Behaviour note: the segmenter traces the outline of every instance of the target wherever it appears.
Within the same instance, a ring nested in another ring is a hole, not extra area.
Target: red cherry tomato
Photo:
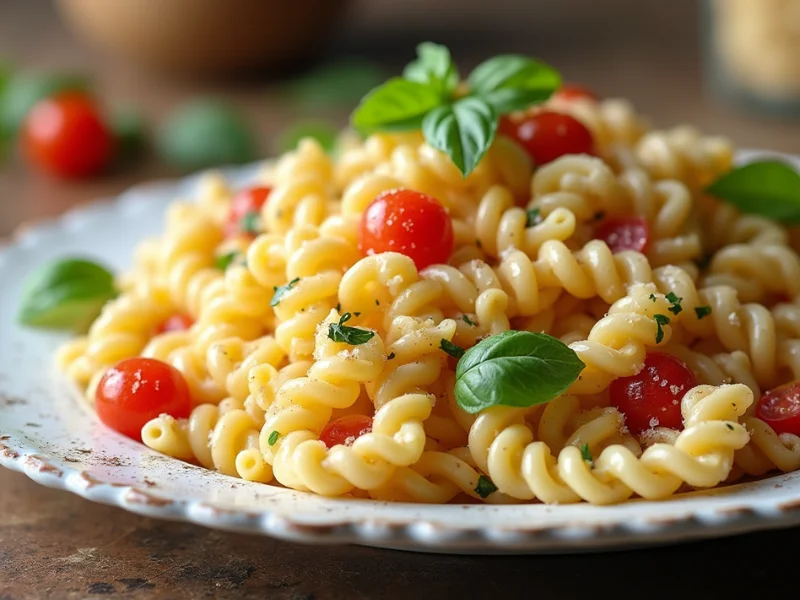
[[[653,427],[658,426],[674,429],[682,429],[681,400],[686,392],[696,385],[696,380],[690,369],[680,360],[670,355],[662,353],[649,353],[646,358],[643,369],[634,376],[618,378],[611,383],[609,390],[611,403],[624,414],[627,427],[632,433],[640,433]]]
[[[343,445],[350,446],[359,437],[364,434],[372,431],[372,418],[362,415],[349,415],[330,422],[323,430],[320,436],[320,440],[324,442],[327,447],[331,448],[336,445]]]
[[[60,95],[43,99],[33,106],[24,120],[21,136],[23,150],[28,159],[46,171],[65,178],[76,178],[97,174],[109,164],[114,152],[113,136],[92,99],[78,92],[66,92]]]
[[[600,99],[593,91],[586,87],[578,84],[565,84],[553,95],[555,99],[564,100],[586,99],[590,100],[597,101]]]
[[[436,199],[415,191],[404,189],[398,189],[382,193],[368,206],[363,215],[361,224],[359,248],[364,256],[388,252],[398,252],[410,257],[420,270],[432,264],[446,263],[453,249],[453,233],[451,220],[447,212]]]
[[[183,375],[171,365],[155,359],[138,357],[123,360],[107,370],[99,383],[96,393],[96,408],[98,416],[105,425],[137,441],[141,441],[141,429],[148,421],[165,413],[177,418],[185,418],[189,416],[192,405],[189,389]]]
[[[160,334],[161,333],[188,330],[193,325],[194,321],[189,315],[177,313],[172,315],[163,321],[157,328],[156,332]]]
[[[506,117],[501,118],[499,125],[500,132],[512,138],[525,149],[536,165],[542,165],[568,154],[594,154],[594,139],[588,128],[576,119],[569,115],[548,111],[544,111],[528,115],[518,121],[513,121]]]
[[[254,213],[258,214],[266,201],[272,189],[265,186],[257,186],[239,191],[232,199],[226,231],[227,236],[242,235],[254,235],[253,232],[248,230],[248,218]]]
[[[624,217],[622,218],[610,218],[603,221],[597,228],[595,232],[595,238],[604,241],[613,253],[629,250],[645,253],[649,239],[649,228],[645,219],[637,217]]]
[[[800,436],[800,382],[793,382],[766,392],[759,400],[756,411],[757,417],[769,425],[777,433],[788,433]]]

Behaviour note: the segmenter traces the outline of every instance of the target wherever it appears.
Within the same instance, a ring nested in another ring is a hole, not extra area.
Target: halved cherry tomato
[[[368,206],[362,217],[359,247],[364,256],[388,252],[398,252],[410,257],[420,270],[432,264],[446,263],[453,249],[453,231],[450,216],[436,199],[422,193],[406,189],[397,189],[382,193]]]
[[[157,328],[156,332],[160,334],[161,333],[188,330],[193,325],[194,321],[189,315],[178,313],[176,313],[164,320]]]
[[[595,154],[593,136],[587,127],[572,116],[550,111],[542,111],[526,116],[518,121],[513,121],[507,117],[501,117],[499,124],[499,131],[513,139],[525,149],[536,165],[542,165],[568,154]]]
[[[595,238],[602,240],[607,244],[612,253],[629,250],[645,253],[649,240],[649,226],[644,218],[636,217],[607,218],[598,226],[595,232]]]
[[[372,431],[372,418],[362,415],[348,415],[331,422],[323,429],[320,435],[320,440],[324,442],[327,447],[331,448],[336,445],[343,445],[350,446],[359,437],[364,434]]]
[[[611,404],[617,407],[625,416],[625,422],[629,430],[634,433],[640,433],[653,427],[659,426],[674,429],[682,429],[683,425],[681,409],[681,400],[686,392],[696,385],[696,379],[691,370],[680,360],[670,355],[662,353],[649,353],[646,358],[643,369],[634,376],[618,378],[611,383],[609,390]]]
[[[240,191],[232,198],[228,222],[226,228],[226,233],[229,237],[237,235],[247,235],[254,236],[255,234],[250,228],[250,222],[257,216],[271,192],[271,188],[266,186],[255,186],[255,187],[244,189]]]
[[[564,84],[560,89],[553,94],[553,97],[560,100],[565,100],[586,99],[596,101],[600,99],[593,91],[586,87],[578,84]]]
[[[109,164],[114,155],[114,141],[113,136],[92,99],[81,92],[71,91],[42,99],[32,107],[24,120],[21,135],[23,150],[27,158],[47,172],[66,178],[77,178],[97,174]]]
[[[787,433],[800,436],[800,382],[792,382],[769,391],[762,395],[758,403],[756,411],[757,417],[769,425],[777,433]]]
[[[153,358],[136,357],[124,360],[109,368],[102,378],[97,388],[95,405],[98,416],[105,425],[133,439],[141,441],[141,429],[148,421],[165,413],[177,418],[185,418],[189,416],[192,404],[188,386],[182,374],[173,366]]]

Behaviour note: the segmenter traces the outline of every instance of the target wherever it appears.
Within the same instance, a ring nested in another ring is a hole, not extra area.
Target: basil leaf
[[[278,139],[277,144],[277,151],[281,153],[288,152],[296,149],[300,141],[305,138],[313,138],[321,145],[326,152],[330,153],[333,151],[338,135],[338,129],[331,123],[324,121],[300,121],[295,123],[283,132]]]
[[[494,138],[497,126],[497,117],[491,106],[482,100],[472,97],[466,97],[451,104],[437,107],[426,116],[422,124],[423,133],[427,142],[434,147],[449,155],[464,177],[471,173],[489,148]]]
[[[374,337],[375,332],[370,330],[354,327],[345,326],[344,323],[351,319],[351,313],[344,313],[340,318],[338,324],[330,323],[329,328],[328,337],[335,342],[346,343],[352,345],[359,345],[365,343]]]
[[[491,105],[499,115],[526,108],[532,104],[542,102],[550,97],[561,86],[561,77],[557,71],[543,62],[520,55],[502,55],[490,59],[480,64],[470,73],[467,82],[472,93]]]
[[[215,267],[220,270],[224,271],[236,260],[240,260],[244,258],[241,252],[235,250],[218,256],[215,259]]]
[[[705,189],[708,193],[733,205],[743,212],[756,214],[788,224],[800,224],[800,174],[791,165],[779,160],[761,160],[733,169],[719,178]]]
[[[459,80],[459,75],[456,67],[453,63],[449,49],[445,46],[429,42],[423,42],[417,46],[417,52],[418,58],[407,65],[403,72],[403,77],[407,80],[417,82],[435,87],[444,99],[457,87]]]
[[[440,341],[440,349],[454,358],[459,359],[463,356],[465,352],[464,348],[461,347],[446,339],[442,338]]]
[[[290,281],[286,284],[281,286],[273,286],[274,292],[273,297],[270,302],[270,306],[274,307],[278,305],[282,299],[300,280],[299,276]]]
[[[710,305],[699,306],[695,307],[695,312],[698,320],[702,319],[707,316],[708,316],[712,313],[712,309]]]
[[[547,402],[564,392],[576,379],[585,365],[572,349],[559,340],[546,334],[512,330],[486,338],[468,350],[459,362],[456,371],[455,395],[458,405],[467,412],[473,414],[494,406],[528,407]]]
[[[97,316],[105,303],[117,294],[113,274],[103,266],[84,259],[73,258],[57,261],[44,265],[32,273],[28,278],[23,289],[18,320],[23,325],[35,327],[84,331]]]
[[[367,94],[352,114],[351,121],[356,128],[365,133],[379,129],[385,131],[399,131],[419,128],[425,115],[440,104],[441,100],[439,93],[434,87],[424,84],[399,78],[393,78]]]
[[[170,164],[184,170],[196,170],[224,165],[239,164],[254,161],[258,156],[258,146],[254,132],[237,110],[225,103],[211,99],[199,99],[180,106],[167,117],[157,134],[157,149],[164,160]]]
[[[0,129],[5,135],[12,137],[16,135],[30,109],[38,102],[46,97],[66,91],[87,91],[89,86],[87,80],[81,76],[69,73],[33,72],[17,72],[8,78],[3,94],[0,98]]]
[[[490,495],[498,490],[497,486],[494,484],[490,478],[484,475],[480,475],[475,489],[474,491],[482,498],[486,498]]]

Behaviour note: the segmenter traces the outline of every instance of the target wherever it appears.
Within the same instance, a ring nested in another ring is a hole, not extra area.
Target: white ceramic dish
[[[525,553],[582,552],[686,541],[800,524],[800,472],[710,491],[684,494],[665,502],[634,501],[611,507],[523,505],[513,506],[463,505],[433,506],[330,499],[236,479],[167,458],[103,427],[79,398],[76,390],[55,372],[51,355],[65,336],[20,328],[15,322],[21,282],[32,267],[54,257],[79,254],[102,259],[115,268],[126,268],[136,241],[161,230],[164,206],[173,198],[191,196],[196,177],[177,182],[152,184],[135,188],[113,202],[90,205],[28,230],[0,252],[0,465],[23,472],[42,485],[64,489],[90,499],[156,518],[190,521],[213,528],[248,532],[308,543],[349,543],[423,551],[465,553]],[[253,176],[253,167],[225,171],[239,185]],[[740,157],[746,161],[754,155],[748,152]]]

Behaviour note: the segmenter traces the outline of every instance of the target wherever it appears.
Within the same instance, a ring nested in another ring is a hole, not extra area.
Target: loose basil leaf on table
[[[490,104],[499,115],[526,108],[532,104],[545,101],[561,86],[561,77],[557,71],[545,63],[524,56],[512,55],[501,55],[483,62],[470,73],[467,82],[471,93]]]
[[[438,107],[431,111],[423,120],[422,127],[426,139],[431,146],[449,155],[452,161],[464,176],[473,171],[490,146],[497,128],[497,115],[490,105],[478,98],[466,97],[451,104]]]
[[[577,356],[575,352],[558,339],[546,334],[512,330],[484,339],[466,352],[459,362],[456,371],[455,395],[458,405],[467,412],[473,414],[494,406],[507,406],[524,408],[547,402],[567,390],[577,378],[585,365]]]
[[[89,87],[87,80],[81,76],[69,73],[28,72],[13,73],[5,83],[5,88],[0,98],[0,132],[9,137],[16,136],[27,114],[36,103],[46,97],[65,91],[87,91]]]
[[[705,189],[708,193],[729,203],[746,213],[756,214],[788,224],[800,224],[800,173],[784,161],[776,160],[759,160],[734,169],[723,175]]]
[[[459,81],[459,73],[452,60],[449,49],[445,46],[429,42],[423,42],[417,46],[417,52],[418,58],[407,65],[403,72],[404,79],[432,86],[438,89],[444,98],[454,91]]]
[[[330,153],[334,150],[339,132],[336,126],[329,122],[320,120],[305,120],[303,121],[298,121],[282,132],[277,141],[277,151],[280,153],[288,152],[296,149],[300,141],[305,138],[311,138],[316,140],[326,152]]]
[[[254,132],[236,109],[224,102],[206,98],[192,101],[179,107],[167,117],[157,134],[157,148],[165,161],[183,170],[196,170],[224,165],[242,164],[256,160],[259,154],[258,147]]]
[[[45,264],[30,274],[23,289],[18,319],[21,324],[34,327],[72,330],[78,332],[84,331],[97,316],[105,303],[117,295],[113,274],[104,266],[82,258],[68,258]]]
[[[402,131],[420,127],[423,119],[427,113],[441,104],[441,98],[436,89],[426,84],[394,77],[365,96],[353,114],[352,121],[355,127],[365,133],[376,130],[389,131]]]

